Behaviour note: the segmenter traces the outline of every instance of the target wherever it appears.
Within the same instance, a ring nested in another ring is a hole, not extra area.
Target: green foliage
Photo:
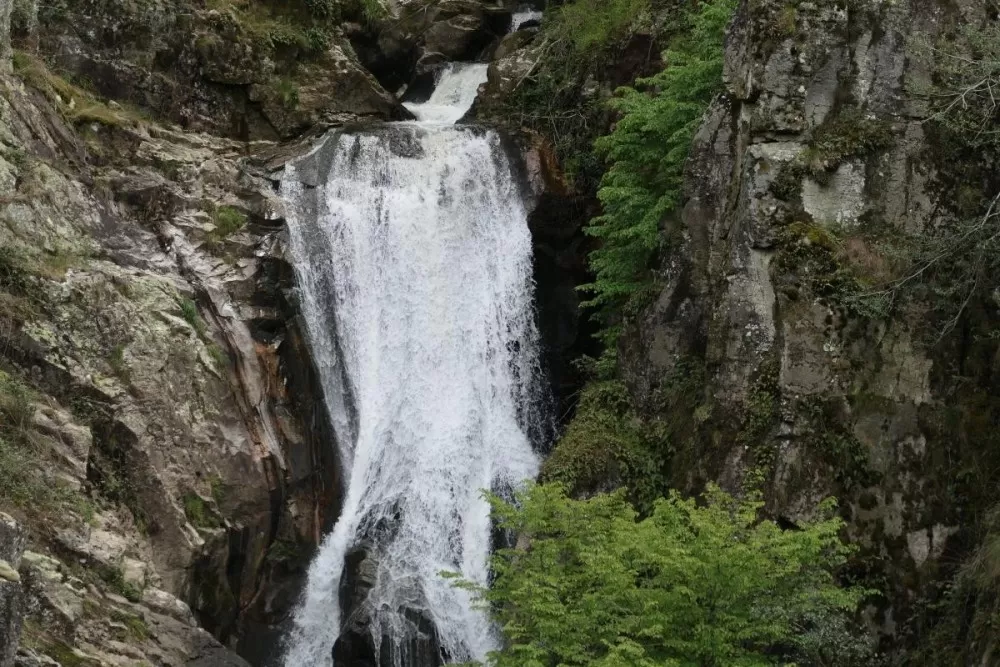
[[[650,0],[577,0],[563,4],[551,13],[551,31],[555,37],[565,39],[570,42],[578,53],[586,53],[623,38],[641,17],[649,13]]]
[[[221,477],[217,475],[214,475],[209,478],[209,484],[211,492],[211,495],[217,506],[221,507],[225,500],[227,491],[225,483]]]
[[[208,239],[211,244],[216,246],[224,240],[244,227],[247,221],[247,216],[235,207],[224,205],[214,209],[211,215],[214,228],[210,233]],[[287,93],[294,98],[293,102],[297,104],[297,89],[291,80],[283,79],[282,81],[291,87]]]
[[[829,500],[818,508],[820,519],[788,531],[758,517],[762,502],[736,499],[711,486],[702,504],[674,493],[656,503],[652,515],[640,521],[620,492],[583,501],[570,500],[559,485],[538,485],[520,491],[514,504],[491,498],[499,526],[518,535],[524,547],[499,549],[491,560],[495,579],[489,590],[459,583],[478,592],[498,619],[506,640],[504,648],[490,655],[488,664],[498,667],[547,667],[551,665],[601,667],[719,666],[789,664],[849,664],[872,650],[869,643],[851,630],[850,617],[869,590],[837,587],[835,574],[851,552],[837,537],[843,525]]]
[[[53,637],[46,632],[37,627],[35,623],[29,621],[25,623],[23,641],[24,645],[52,659],[62,667],[101,667],[101,661],[79,652],[62,640]]]
[[[181,298],[178,302],[182,317],[195,331],[200,338],[204,338],[207,333],[207,327],[198,310],[197,304],[191,298]]]
[[[273,565],[283,567],[289,569],[298,569],[304,566],[308,561],[308,556],[311,552],[309,547],[297,543],[296,541],[288,539],[276,539],[269,547],[266,554],[266,560]]]
[[[286,109],[293,110],[299,105],[299,90],[297,85],[294,80],[288,77],[281,77],[278,81],[275,87],[278,97],[282,104]]]
[[[107,585],[110,590],[131,602],[139,602],[142,598],[142,589],[131,582],[126,581],[123,570],[119,567],[105,567],[100,570],[99,575],[102,581]]]
[[[184,495],[182,499],[185,515],[189,522],[197,528],[204,529],[212,529],[220,527],[220,523],[215,514],[209,506],[206,500],[194,492],[189,492]]]
[[[879,480],[876,472],[872,469],[867,450],[852,432],[850,424],[845,424],[836,399],[826,401],[816,396],[799,398],[796,410],[805,420],[809,424],[808,431],[805,435],[807,446],[831,467],[837,480],[846,490],[856,486],[866,487],[876,484]]]
[[[734,0],[712,0],[701,3],[688,17],[687,31],[676,39],[664,56],[667,66],[663,71],[649,78],[637,80],[634,87],[622,89],[611,105],[622,115],[614,130],[597,141],[596,147],[610,165],[602,178],[598,196],[603,206],[603,214],[590,221],[586,232],[601,241],[601,246],[590,254],[590,266],[595,275],[595,282],[581,287],[592,295],[587,305],[597,308],[604,325],[612,325],[630,300],[648,295],[651,280],[650,263],[660,244],[660,224],[680,203],[683,181],[683,169],[692,141],[706,109],[721,87],[723,35],[735,5]]]
[[[26,430],[31,424],[35,410],[33,403],[37,398],[34,392],[19,378],[0,371],[0,434],[19,439],[23,439]]]
[[[761,366],[747,396],[744,419],[737,437],[737,442],[752,452],[754,465],[763,476],[768,476],[774,464],[777,452],[771,433],[778,420],[779,412],[778,364],[772,361],[765,361]]]
[[[140,617],[133,614],[117,610],[112,610],[110,616],[112,620],[124,624],[128,639],[141,642],[151,637],[151,632],[146,622]]]
[[[360,13],[361,17],[369,24],[373,24],[384,18],[388,15],[388,11],[385,5],[379,0],[357,0],[355,13]]]
[[[124,381],[128,381],[130,377],[130,372],[125,356],[125,350],[127,346],[125,343],[118,343],[113,347],[108,359],[108,363],[115,375]]]
[[[55,499],[50,496],[51,487],[36,474],[37,463],[30,448],[23,444],[0,435],[0,505],[9,505],[22,508],[50,504]]]
[[[543,466],[541,477],[544,481],[561,483],[574,494],[588,494],[625,487],[633,501],[642,509],[649,509],[654,499],[660,496],[665,488],[663,471],[670,452],[665,443],[652,442],[641,423],[634,415],[624,385],[615,381],[597,381],[589,384],[584,388],[573,418]]]
[[[197,305],[192,299],[182,298],[178,302],[183,319],[190,324],[206,348],[208,354],[219,369],[224,369],[228,362],[228,357],[221,347],[212,340],[208,333],[207,325],[199,313]]]
[[[32,283],[29,278],[30,270],[25,256],[14,248],[9,246],[2,246],[0,250],[0,289],[17,293],[25,293],[31,289]]]
[[[892,299],[874,285],[872,278],[883,280],[889,269],[880,267],[876,276],[872,265],[888,262],[861,237],[853,237],[849,246],[830,227],[806,222],[795,222],[782,229],[779,236],[778,251],[773,263],[777,276],[795,276],[795,285],[783,290],[790,299],[822,298],[845,309],[858,317],[869,319],[883,319],[889,315]],[[865,248],[864,256],[859,258],[860,251],[851,255],[850,248]]]
[[[34,404],[40,397],[19,378],[0,371],[0,506],[8,505],[26,511],[52,515],[69,510],[75,512],[88,522],[92,519],[94,510],[92,503],[80,492],[71,488],[60,481],[49,478],[44,472],[44,467],[39,465],[40,451],[34,440],[33,419],[35,411]]]

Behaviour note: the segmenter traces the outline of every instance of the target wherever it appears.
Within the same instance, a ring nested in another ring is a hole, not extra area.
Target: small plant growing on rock
[[[141,588],[125,579],[124,571],[119,567],[110,568],[106,567],[101,569],[100,573],[100,577],[114,593],[120,595],[131,602],[139,602],[142,598],[142,592]]]
[[[247,221],[247,216],[235,207],[224,205],[213,210],[211,216],[214,228],[208,235],[206,245],[212,250],[218,249],[222,242],[230,236],[243,228]]]
[[[893,140],[892,126],[887,120],[866,114],[859,109],[852,108],[842,112],[836,117],[818,128],[800,159],[814,178],[821,178],[849,158],[862,156],[890,147]]]
[[[195,331],[200,338],[204,338],[206,334],[207,330],[206,324],[199,314],[196,303],[191,298],[184,298],[178,301],[182,317]]]
[[[112,620],[123,624],[130,639],[140,642],[150,638],[151,634],[148,624],[143,619],[136,615],[118,610],[112,610],[110,615]]]
[[[124,381],[128,381],[130,376],[130,372],[124,355],[126,347],[126,343],[118,343],[112,350],[107,361],[115,375]]]
[[[204,529],[209,529],[218,528],[220,524],[206,501],[194,492],[189,492],[184,495],[182,499],[185,515],[189,522],[197,528]]]
[[[284,108],[290,110],[295,109],[299,103],[299,90],[297,85],[294,80],[288,77],[284,77],[279,79],[275,87],[278,96]]]

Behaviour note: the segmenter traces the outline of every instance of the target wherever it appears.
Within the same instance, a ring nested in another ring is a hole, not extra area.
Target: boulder
[[[469,14],[461,14],[446,20],[432,24],[424,36],[425,43],[424,48],[425,52],[439,53],[449,58],[460,58],[469,53],[470,48],[474,48],[479,38],[484,25],[483,15]]]

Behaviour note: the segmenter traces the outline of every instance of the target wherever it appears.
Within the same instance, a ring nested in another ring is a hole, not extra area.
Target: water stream
[[[391,124],[362,133],[333,135],[299,166],[288,166],[282,185],[303,313],[346,475],[347,489],[341,516],[310,567],[307,588],[286,646],[285,667],[330,666],[335,641],[354,616],[362,615],[375,653],[373,666],[425,667],[426,659],[413,656],[413,637],[428,630],[414,619],[431,621],[439,653],[453,663],[481,657],[496,644],[493,627],[467,594],[439,575],[454,570],[470,581],[486,584],[492,527],[482,489],[504,489],[536,474],[538,461],[529,435],[540,420],[541,378],[532,300],[531,243],[520,193],[500,140],[493,132],[450,125],[465,113],[485,75],[485,65],[453,65],[445,70],[427,103],[409,107],[421,121]],[[341,609],[342,592],[357,582],[343,581],[346,560],[360,549],[370,556],[365,601],[348,610]],[[307,161],[314,172],[312,184],[302,183]]]

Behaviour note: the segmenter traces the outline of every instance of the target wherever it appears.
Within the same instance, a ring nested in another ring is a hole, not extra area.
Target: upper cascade
[[[430,98],[424,103],[405,103],[405,107],[414,114],[418,121],[431,124],[453,124],[460,120],[471,107],[475,100],[479,86],[487,80],[488,65],[480,63],[449,63],[438,72],[437,83]]]

